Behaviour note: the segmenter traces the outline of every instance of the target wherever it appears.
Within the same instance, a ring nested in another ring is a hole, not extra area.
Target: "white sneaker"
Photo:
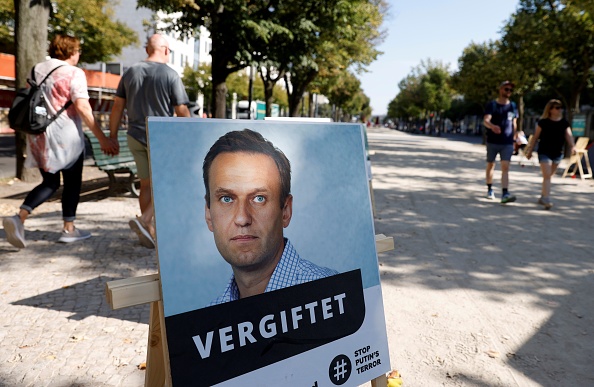
[[[19,216],[15,215],[11,217],[7,217],[3,219],[3,227],[5,231],[8,242],[12,245],[18,248],[25,248],[26,244],[24,226]]]
[[[71,232],[69,232],[65,230],[62,231],[61,236],[58,241],[64,243],[69,243],[90,238],[92,236],[89,232],[81,230],[77,228],[73,228],[75,229]]]
[[[145,247],[151,249],[155,249],[155,243],[149,231],[145,228],[140,219],[136,218],[129,221],[129,225],[132,230],[136,233],[139,239],[140,244]]]

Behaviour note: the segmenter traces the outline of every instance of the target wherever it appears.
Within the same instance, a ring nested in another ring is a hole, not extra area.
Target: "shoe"
[[[516,197],[508,192],[509,193],[504,194],[501,199],[501,203],[505,204],[506,203],[514,202],[516,201]]]
[[[544,206],[547,210],[553,207],[553,203],[551,203],[549,198],[547,197],[543,197],[541,196],[538,201],[538,204],[540,204]]]
[[[155,249],[155,244],[154,240],[149,232],[140,219],[136,218],[129,221],[129,225],[132,230],[138,235],[139,241],[141,245],[150,249]]]
[[[73,228],[75,229],[71,232],[69,232],[65,230],[62,231],[61,236],[58,241],[64,243],[70,243],[90,238],[92,236],[89,232],[81,230],[77,228]]]
[[[26,247],[26,242],[25,237],[24,226],[19,216],[15,215],[11,217],[7,217],[3,219],[3,227],[5,231],[8,242],[12,245],[16,247],[21,249]]]
[[[495,195],[493,190],[491,189],[489,189],[486,197],[488,199],[494,200],[495,199]]]

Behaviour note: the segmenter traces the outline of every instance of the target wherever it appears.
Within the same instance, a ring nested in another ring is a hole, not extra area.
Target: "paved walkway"
[[[484,193],[484,147],[476,143],[455,140],[465,136],[435,137],[412,135],[385,129],[371,129],[369,135],[373,170],[376,207],[376,232],[395,237],[396,250],[379,255],[393,368],[401,371],[406,386],[565,386],[594,385],[594,253],[592,247],[592,225],[594,221],[593,181],[557,178],[552,185],[556,207],[548,212],[536,206],[540,180],[537,167],[512,166],[512,189],[519,201],[505,206],[481,198]],[[85,167],[85,184],[77,225],[93,233],[93,238],[80,243],[65,245],[56,243],[61,226],[59,201],[46,202],[27,222],[28,249],[18,251],[7,243],[0,229],[0,386],[142,386],[145,372],[136,367],[146,359],[149,305],[112,311],[104,300],[105,281],[153,273],[157,271],[156,252],[141,247],[126,222],[137,213],[137,200],[126,195],[112,196],[106,193],[107,176],[92,167]],[[33,184],[0,182],[0,217],[14,213]]]

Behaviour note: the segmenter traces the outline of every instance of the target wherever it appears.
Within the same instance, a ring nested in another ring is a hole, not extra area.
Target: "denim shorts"
[[[510,161],[513,153],[513,144],[500,144],[486,143],[487,151],[487,163],[494,163],[497,155],[499,153],[501,161]]]
[[[562,160],[563,159],[563,155],[560,155],[556,157],[552,158],[544,154],[540,154],[539,152],[538,156],[540,164],[541,163],[550,163],[559,164]]]

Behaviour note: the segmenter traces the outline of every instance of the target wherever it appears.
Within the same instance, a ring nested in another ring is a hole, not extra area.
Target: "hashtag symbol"
[[[339,364],[338,361],[334,368],[335,370],[335,378],[338,382],[339,381],[344,378],[344,377],[346,373],[346,364],[343,358],[340,362]]]
[[[336,385],[341,385],[347,382],[350,376],[352,369],[351,360],[346,355],[342,354],[335,357],[330,364],[328,371],[329,371],[329,377],[332,383]]]

